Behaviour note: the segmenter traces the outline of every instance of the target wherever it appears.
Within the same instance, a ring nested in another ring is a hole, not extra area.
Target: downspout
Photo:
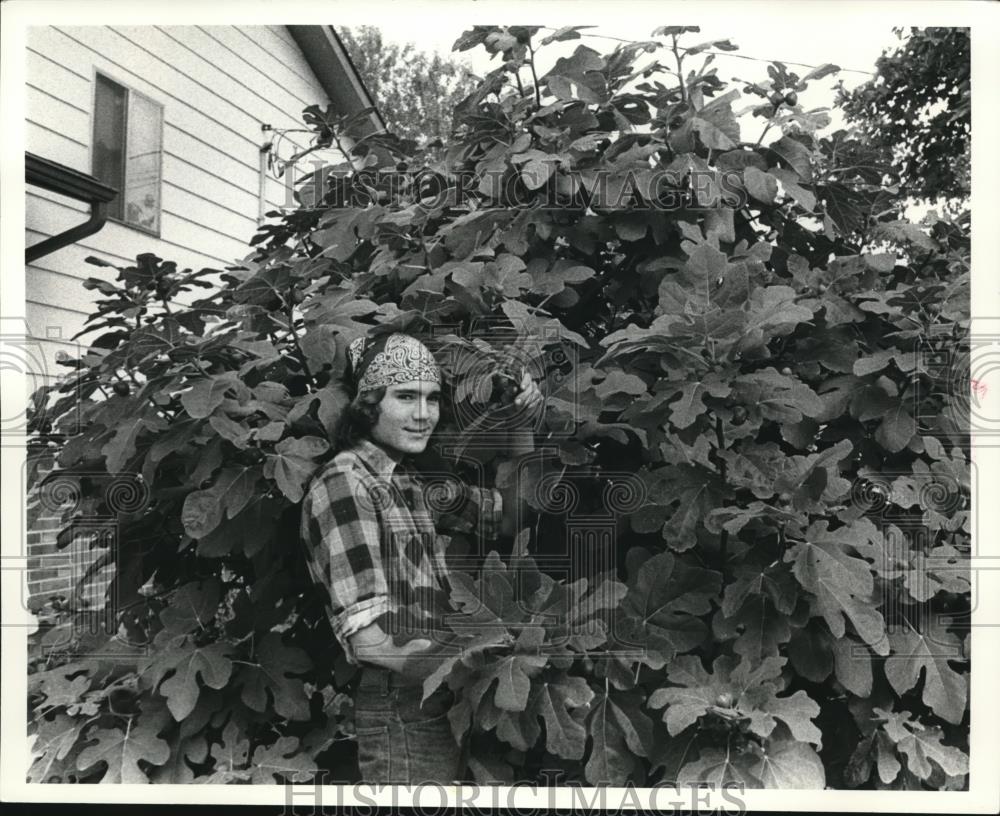
[[[106,222],[108,203],[118,195],[118,190],[103,183],[91,176],[34,154],[25,152],[25,184],[43,188],[55,193],[89,204],[91,208],[89,219],[85,222],[41,241],[27,248],[25,252],[25,263],[29,264],[44,256],[89,236],[100,230]]]
[[[106,222],[106,203],[93,204],[89,220],[85,222],[41,241],[27,248],[25,254],[25,263],[29,264],[44,256],[83,239],[99,231]]]

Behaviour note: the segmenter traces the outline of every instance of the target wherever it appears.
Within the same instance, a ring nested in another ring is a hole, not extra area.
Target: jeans
[[[421,708],[422,681],[412,681],[388,669],[364,665],[354,697],[354,711],[359,766],[364,783],[415,784],[425,782],[448,784],[462,781],[465,771],[464,747],[457,742],[452,733],[448,712],[454,700],[454,694],[446,684],[436,690]]]

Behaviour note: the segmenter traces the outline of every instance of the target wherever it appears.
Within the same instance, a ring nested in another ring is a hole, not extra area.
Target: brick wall
[[[36,611],[52,597],[61,597],[69,601],[75,585],[90,565],[105,550],[92,546],[93,536],[83,535],[76,536],[61,550],[56,539],[63,526],[62,518],[64,510],[71,502],[56,503],[52,491],[33,489],[26,497],[27,509],[37,511],[28,513],[28,528],[26,534],[27,578],[27,603],[29,610]],[[78,608],[96,608],[103,607],[109,576],[104,574],[101,579],[91,582],[85,593],[77,599]],[[38,474],[39,483],[48,471],[40,470]]]

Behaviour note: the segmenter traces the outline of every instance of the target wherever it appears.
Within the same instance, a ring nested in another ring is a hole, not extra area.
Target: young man
[[[446,495],[429,487],[413,464],[412,457],[423,452],[439,420],[440,373],[431,353],[420,341],[403,333],[356,339],[348,348],[347,385],[354,392],[337,431],[338,454],[313,480],[303,506],[303,532],[312,578],[327,589],[332,627],[349,660],[363,669],[353,700],[360,769],[365,782],[404,783],[462,781],[462,750],[453,737],[447,713],[455,696],[445,684],[421,706],[423,681],[445,658],[430,633],[451,610],[444,544],[437,533],[476,532],[489,538],[513,532],[516,493],[452,482]],[[542,395],[526,371],[514,404],[533,415],[542,407]],[[424,636],[396,642],[421,629]]]

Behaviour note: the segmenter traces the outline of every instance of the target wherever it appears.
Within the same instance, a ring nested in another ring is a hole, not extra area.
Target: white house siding
[[[56,26],[30,28],[27,43],[27,150],[86,173],[91,172],[93,86],[95,70],[163,105],[163,139],[160,238],[109,220],[99,233],[44,257],[27,267],[26,316],[30,335],[44,353],[44,368],[35,379],[45,381],[64,370],[55,364],[55,353],[61,349],[74,354],[80,341],[69,341],[83,326],[93,294],[79,286],[84,277],[112,277],[116,272],[84,263],[89,254],[117,263],[132,262],[137,254],[150,251],[185,268],[222,267],[244,258],[257,224],[261,146],[274,136],[261,130],[263,123],[279,128],[302,128],[301,111],[311,103],[326,107],[327,96],[284,26]],[[26,241],[29,245],[86,220],[87,205],[28,186],[26,205]],[[269,175],[265,185],[266,210],[286,205],[286,183]],[[291,134],[280,151],[284,158],[305,141],[305,134]]]
[[[38,386],[65,370],[54,363],[57,350],[77,354],[85,340],[71,341],[93,308],[94,293],[80,286],[85,277],[113,278],[115,271],[85,263],[86,256],[94,255],[116,264],[132,263],[139,252],[152,252],[185,268],[224,267],[246,256],[257,225],[261,146],[274,136],[261,130],[262,123],[279,128],[302,128],[301,111],[311,103],[326,107],[327,97],[290,34],[283,27],[97,26],[89,27],[37,27],[29,30],[27,60],[27,150],[85,173],[91,173],[93,87],[95,70],[152,99],[163,106],[160,238],[110,220],[97,234],[43,257],[26,268],[26,319],[33,346],[41,350],[43,361],[31,379]],[[39,600],[68,590],[71,551],[56,549],[57,518],[47,513],[28,530],[28,597]],[[26,244],[30,245],[87,220],[88,206],[29,186],[26,193]],[[265,190],[268,210],[285,205],[285,182],[269,177]],[[285,142],[280,154],[285,158],[304,141],[302,133]]]

